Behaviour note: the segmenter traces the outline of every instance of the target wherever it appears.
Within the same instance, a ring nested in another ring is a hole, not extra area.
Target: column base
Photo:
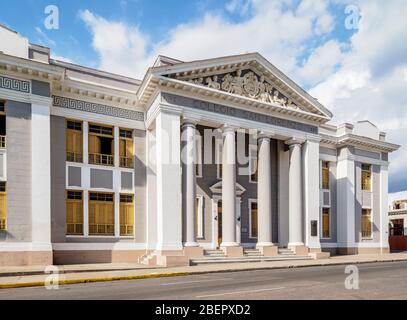
[[[309,251],[308,247],[307,247],[304,245],[289,244],[288,247],[291,250],[295,253],[295,255],[303,256],[308,255]]]
[[[330,253],[328,252],[324,252],[320,249],[322,248],[309,248],[309,256],[316,260],[321,259],[326,259],[330,258]]]
[[[184,245],[184,247],[199,247],[199,243],[197,242],[185,242]]]
[[[257,245],[256,248],[257,249],[261,252],[263,256],[277,256],[278,254],[278,247],[274,245]]]
[[[242,257],[243,255],[243,248],[239,246],[224,246],[226,247],[221,246],[222,251],[223,250],[227,257],[233,257],[231,258],[238,257]]]
[[[188,266],[190,265],[190,261],[189,257],[185,256],[183,251],[160,251],[156,252],[156,264],[157,266],[166,267],[171,267]]]
[[[198,246],[192,246],[188,247],[186,246],[183,251],[184,251],[184,256],[188,257],[189,258],[198,258],[203,256],[203,248]]]

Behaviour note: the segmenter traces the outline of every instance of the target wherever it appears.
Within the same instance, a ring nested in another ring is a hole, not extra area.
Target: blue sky
[[[80,16],[80,12],[87,10],[98,16],[110,21],[119,21],[129,25],[137,26],[141,32],[148,36],[152,44],[165,40],[168,36],[168,32],[179,25],[197,22],[208,12],[222,16],[225,20],[234,23],[240,23],[252,18],[250,1],[247,1],[249,9],[244,14],[238,11],[232,12],[226,8],[231,1],[225,0],[175,0],[171,1],[157,0],[88,0],[84,1],[76,0],[65,1],[57,0],[51,2],[47,0],[2,0],[2,9],[0,13],[0,23],[6,25],[29,38],[31,42],[43,45],[51,48],[54,55],[58,57],[64,57],[77,63],[95,67],[99,67],[98,54],[92,46],[92,36],[83,20]],[[56,5],[59,9],[60,17],[60,28],[56,30],[48,30],[43,26],[46,15],[43,10],[50,4]],[[329,37],[346,42],[353,33],[352,30],[346,30],[342,24],[336,24],[335,28],[330,32]],[[326,37],[311,39],[298,58],[299,63],[310,55],[313,49],[324,41]],[[329,5],[337,17],[341,19],[346,18],[343,9],[344,5],[335,3]],[[289,10],[299,4],[299,0],[293,1],[283,9]],[[302,83],[306,88],[308,83]]]
[[[407,2],[403,0],[208,0],[201,1],[185,0],[113,0],[109,1],[91,0],[50,1],[40,0],[1,0],[0,23],[17,31],[32,42],[50,47],[55,58],[61,59],[140,79],[159,53],[186,61],[256,51],[260,53],[308,91],[334,113],[333,123],[353,122],[368,119],[388,134],[387,139],[393,143],[404,144],[407,136],[407,43],[407,23]],[[407,147],[391,155],[390,180],[390,192],[407,190]],[[60,26],[59,30],[47,30],[44,26],[45,15],[43,9],[51,3],[59,8]],[[352,29],[347,23],[351,17],[358,18]],[[357,8],[356,16],[350,14],[347,10]]]

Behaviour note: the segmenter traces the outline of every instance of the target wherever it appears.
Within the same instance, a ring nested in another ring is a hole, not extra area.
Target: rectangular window
[[[121,194],[120,197],[120,235],[123,236],[133,236],[134,234],[134,223],[135,217],[134,219],[135,214],[134,207],[134,197],[133,195],[125,194]]]
[[[204,199],[203,196],[197,196],[196,201],[196,236],[199,240],[200,239],[204,238],[203,225],[204,225],[203,218],[203,203]]]
[[[111,166],[115,165],[114,164],[114,146],[113,127],[108,127],[92,124],[90,124],[89,127],[89,163],[92,164]]]
[[[362,238],[369,239],[373,238],[372,237],[372,211],[369,209],[362,209],[362,222],[361,220],[362,226]]]
[[[6,183],[7,182],[3,181],[1,182],[0,183],[0,230],[6,230],[7,228],[7,207],[6,188]]]
[[[361,180],[362,190],[365,191],[371,191],[372,187],[372,175],[371,170],[372,172],[372,166],[368,164],[362,164],[362,182]]]
[[[251,201],[249,202],[250,206],[250,238],[257,238],[258,234],[258,209],[257,202]]]
[[[83,235],[83,191],[67,191],[66,194],[66,235]]]
[[[329,190],[330,189],[329,184],[330,186],[330,175],[329,166],[329,162],[323,161],[322,164],[322,189],[327,190]]]
[[[258,179],[258,165],[257,150],[257,146],[249,145],[249,162],[250,178],[249,182],[257,183]]]
[[[5,107],[5,103],[4,101],[0,101],[0,149],[5,149],[6,147],[6,120]]]
[[[81,163],[83,162],[83,143],[82,126],[82,122],[67,120],[66,123],[66,160],[70,162],[74,162]]]
[[[134,154],[133,149],[133,131],[131,130],[124,129],[120,129],[120,140],[119,144],[120,144],[119,148],[120,158],[120,167],[127,168],[132,168],[134,167],[133,158]]]
[[[395,219],[390,221],[391,223],[390,232],[390,236],[404,236],[404,219]]]
[[[114,195],[110,193],[103,193],[89,192],[89,235],[97,235],[112,236],[115,234],[114,215]]]
[[[322,211],[322,237],[325,238],[330,238],[330,208],[323,208]]]

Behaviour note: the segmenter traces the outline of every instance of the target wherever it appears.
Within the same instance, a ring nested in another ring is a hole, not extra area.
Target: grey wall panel
[[[0,241],[31,241],[31,223],[32,219],[31,202],[31,108],[30,104],[11,101],[7,101],[5,106],[6,116],[7,137],[8,141],[7,152],[7,204],[8,226],[7,231],[0,233]]]
[[[66,182],[66,164],[65,160],[66,154],[65,124],[65,120],[63,117],[51,116],[50,122],[51,138],[51,213],[51,238],[53,243],[65,242],[66,212],[66,204],[65,200],[66,188],[65,186]]]
[[[361,178],[362,174],[361,167],[361,163],[357,162],[355,162],[355,198],[356,196],[355,203],[355,242],[360,242],[361,240],[361,216],[362,212],[363,194],[361,186]]]
[[[372,166],[373,177],[372,181],[373,185],[373,203],[372,207],[373,223],[373,242],[379,242],[380,240],[380,216],[381,210],[380,201],[381,197],[380,190],[380,166],[376,165]]]
[[[388,161],[389,159],[389,154],[385,152],[382,152],[381,157],[382,160],[384,161]]]
[[[112,170],[92,169],[90,171],[91,180],[90,178],[91,184],[91,188],[98,188],[113,189],[113,172]]]
[[[146,197],[147,168],[146,161],[146,132],[141,130],[134,130],[135,152],[135,176],[134,180],[135,198],[135,242],[141,243],[146,241],[147,214]]]
[[[380,160],[381,158],[381,154],[379,153],[363,150],[355,148],[354,152],[355,154],[356,155],[369,158]]]
[[[68,186],[72,187],[81,187],[82,185],[81,173],[81,168],[79,167],[68,166]]]
[[[320,147],[320,154],[335,156],[337,156],[337,151],[336,149],[332,149],[323,147]]]
[[[336,180],[337,176],[337,172],[336,163],[331,162],[330,165],[330,186],[329,184],[330,190],[330,215],[331,213],[330,220],[331,218],[330,224],[331,230],[330,239],[320,239],[320,243],[331,243],[337,241],[337,182]],[[322,215],[320,218],[320,229],[322,233]],[[322,238],[322,234],[321,237]]]
[[[36,95],[48,97],[52,96],[51,95],[50,89],[50,85],[49,83],[35,80],[32,80],[32,93]]]
[[[133,188],[133,176],[131,172],[121,172],[121,188],[124,190],[132,190]]]

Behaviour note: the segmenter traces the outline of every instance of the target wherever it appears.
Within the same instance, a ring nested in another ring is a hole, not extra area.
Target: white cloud
[[[338,67],[342,62],[343,58],[343,54],[341,48],[341,44],[335,40],[330,40],[314,50],[308,58],[304,65],[298,72],[299,76],[301,76],[306,83],[313,85],[325,79],[333,73],[336,67]]]
[[[57,55],[53,55],[52,53],[51,58],[52,59],[57,60],[69,63],[73,63],[73,61],[69,58]]]
[[[406,75],[407,65],[407,42],[400,40],[407,38],[407,28],[405,28],[404,18],[407,14],[407,8],[402,0],[389,1],[384,4],[380,1],[359,1],[362,17],[360,27],[351,39],[350,49],[342,58],[341,67],[324,81],[311,89],[310,93],[332,110],[335,116],[334,122],[350,122],[363,119],[368,119],[377,124],[380,129],[387,132],[389,141],[401,144],[405,144],[407,133],[407,79]],[[407,177],[406,173],[407,151],[403,146],[402,149],[391,156],[390,177],[390,190],[407,190]]]
[[[48,37],[44,31],[39,27],[36,27],[35,29],[39,37],[39,42],[44,45],[49,46],[55,47],[57,45],[56,41],[55,41]]]
[[[92,44],[94,48],[99,55],[100,63],[100,68],[105,70],[114,72],[125,75],[139,76],[146,72],[146,67],[150,61],[146,61],[145,48],[148,37],[142,34],[140,30],[135,26],[128,26],[121,22],[112,22],[95,15],[88,10],[80,12],[80,16],[92,32],[93,38]]]
[[[233,0],[227,3],[226,9],[230,11],[242,11],[246,12],[250,9],[251,17],[241,22],[230,22],[219,12],[209,12],[197,21],[189,22],[175,26],[157,43],[151,43],[147,35],[141,33],[138,27],[115,21],[109,21],[92,13],[88,10],[81,12],[80,16],[90,29],[93,36],[93,46],[100,58],[100,67],[107,70],[141,78],[158,54],[166,55],[182,60],[192,60],[239,53],[258,51],[270,59],[288,73],[292,73],[296,70],[297,58],[301,53],[307,41],[313,37],[332,30],[333,19],[325,18],[331,16],[324,0],[310,0],[307,9],[293,6],[287,9],[292,0],[278,1],[256,0],[249,1]]]
[[[344,5],[344,1],[304,0],[300,2],[289,0],[275,1],[261,0],[230,0],[225,7],[226,11],[247,16],[239,22],[229,20],[220,12],[208,12],[200,19],[175,26],[163,35],[161,41],[154,43],[136,26],[117,21],[110,21],[84,10],[80,16],[89,28],[93,36],[92,44],[100,59],[99,68],[126,75],[141,78],[159,53],[185,61],[241,53],[258,51],[289,75],[306,86],[315,86],[309,91],[335,113],[334,122],[350,122],[363,119],[369,119],[388,132],[388,140],[402,144],[407,136],[407,99],[406,94],[407,74],[407,29],[404,22],[407,15],[405,0],[382,1],[378,0],[363,1],[355,0],[350,2],[360,7],[362,17],[360,27],[346,43],[340,43],[331,32],[344,21],[337,20],[340,14],[332,12],[332,5]],[[407,189],[407,152],[404,148],[391,157],[390,185],[392,190]],[[304,58],[304,53],[309,50],[311,54]]]

